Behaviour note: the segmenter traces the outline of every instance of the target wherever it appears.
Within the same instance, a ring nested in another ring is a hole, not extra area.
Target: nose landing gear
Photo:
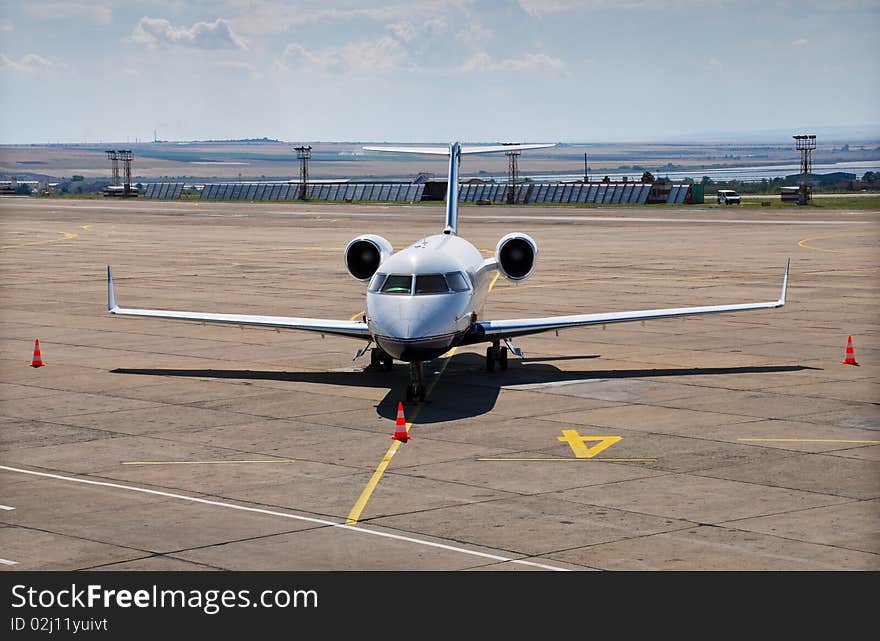
[[[426,397],[426,389],[423,380],[422,362],[410,362],[410,382],[406,392],[406,401],[411,402],[415,401],[424,402]]]

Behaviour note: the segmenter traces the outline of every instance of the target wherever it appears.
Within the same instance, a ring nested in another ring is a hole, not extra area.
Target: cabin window
[[[368,290],[370,292],[378,292],[381,288],[388,274],[379,273],[377,272],[372,278],[369,285]]]
[[[384,282],[381,289],[381,293],[398,294],[410,294],[412,285],[412,275],[398,275],[392,274],[387,277]]]
[[[470,289],[466,278],[462,272],[452,272],[445,275],[450,288],[456,292],[468,291]]]

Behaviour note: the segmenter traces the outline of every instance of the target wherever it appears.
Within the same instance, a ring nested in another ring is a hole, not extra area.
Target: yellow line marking
[[[563,436],[557,438],[558,441],[568,443],[577,458],[592,458],[614,444],[622,440],[622,437],[616,436],[582,436],[575,430],[562,430]],[[586,442],[600,441],[591,447],[587,447]]]
[[[602,461],[607,462],[656,462],[657,458],[548,458],[531,457],[527,458],[505,457],[496,458],[492,457],[477,458],[478,461],[564,461],[569,462],[573,461],[588,462]]]
[[[357,523],[363,510],[394,455],[395,455],[401,444],[400,441],[394,440],[371,477],[355,504],[351,510],[346,521],[346,525],[353,525]],[[408,433],[412,423],[406,423],[406,432]]]
[[[844,443],[867,444],[880,444],[880,440],[859,440],[837,439],[815,439],[793,438],[739,438],[738,441],[751,442],[793,442],[816,443]]]
[[[44,240],[28,242],[2,246],[0,249],[7,249],[19,247],[41,245],[77,238],[80,234],[72,232],[54,232],[58,234],[62,234],[62,238],[56,238]]]
[[[358,318],[364,316],[365,312],[366,311],[362,310],[351,316],[349,320],[353,321],[358,319]]]
[[[290,459],[276,459],[274,460],[228,460],[206,461],[125,461],[120,464],[125,465],[195,465],[218,464],[254,464],[277,463],[292,463],[297,461]]]
[[[348,515],[346,525],[353,525],[358,523],[362,512],[388,466],[401,445],[400,441],[395,440],[391,444]],[[454,347],[441,357],[445,359],[438,374],[431,383],[426,391],[426,398],[430,397],[434,388],[439,381],[448,365],[458,348]],[[410,419],[406,424],[406,432],[409,433],[412,426],[418,417],[423,405],[417,405]],[[500,276],[500,272],[496,272],[495,276],[488,287],[490,292]]]
[[[854,253],[854,250],[850,250],[830,249],[813,246],[808,243],[812,242],[810,241],[844,237],[845,235],[840,234],[835,234],[833,235],[829,235],[807,238],[802,239],[797,242],[797,245],[802,248],[816,251],[832,253]],[[858,248],[866,250],[869,248]]]

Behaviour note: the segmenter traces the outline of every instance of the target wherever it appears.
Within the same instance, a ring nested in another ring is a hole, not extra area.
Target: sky
[[[672,140],[721,132],[804,131],[818,127],[880,127],[880,0],[400,0],[172,0],[44,2],[37,0],[0,0],[0,143],[93,142],[152,140],[191,140],[266,137],[290,141],[538,141],[561,142]]]

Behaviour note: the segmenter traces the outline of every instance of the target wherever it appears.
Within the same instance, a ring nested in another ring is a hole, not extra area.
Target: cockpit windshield
[[[462,272],[451,272],[446,274],[446,279],[451,289],[456,292],[468,291],[469,287],[467,279]]]
[[[445,277],[441,274],[419,274],[415,276],[415,295],[447,293],[449,290]]]
[[[371,279],[368,289],[370,293],[428,295],[467,291],[471,288],[467,277],[461,272],[452,272],[445,274],[418,274],[414,275],[402,274],[385,274],[377,272]]]
[[[381,293],[398,294],[410,294],[412,285],[412,275],[398,275],[392,274],[387,277],[381,288]]]
[[[372,278],[369,285],[368,290],[370,292],[378,292],[381,288],[387,276],[387,274],[377,272]]]

